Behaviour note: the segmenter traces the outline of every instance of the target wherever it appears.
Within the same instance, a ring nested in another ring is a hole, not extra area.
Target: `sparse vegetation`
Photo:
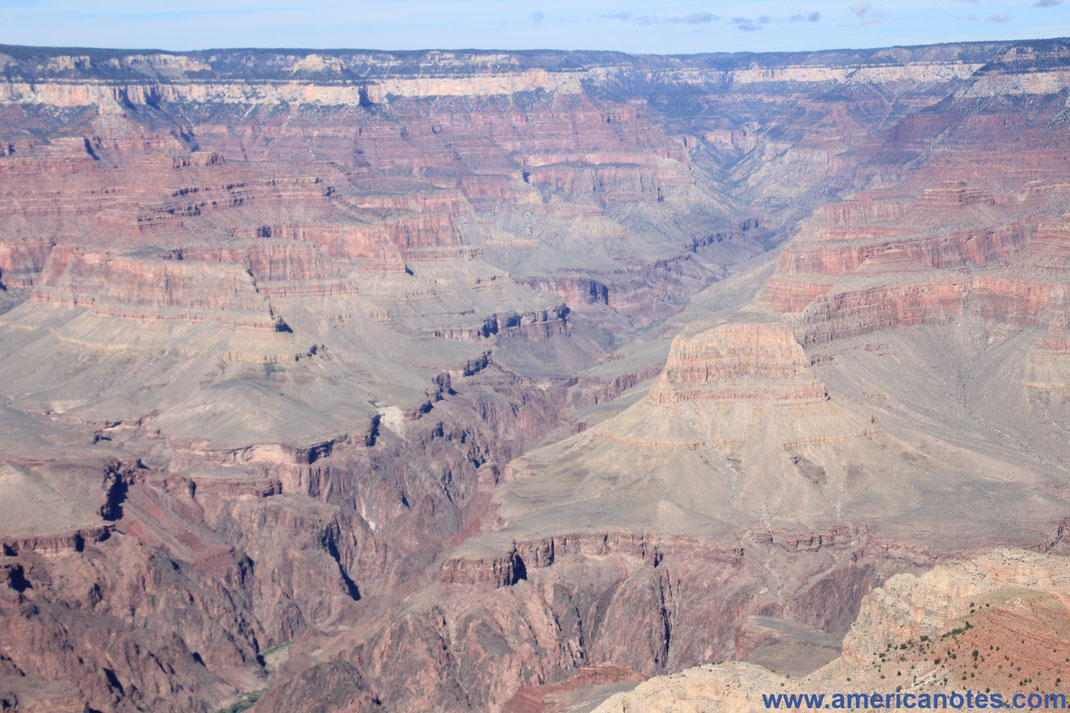
[[[241,713],[252,708],[262,695],[266,689],[259,690],[246,693],[243,699],[219,710],[218,713]]]

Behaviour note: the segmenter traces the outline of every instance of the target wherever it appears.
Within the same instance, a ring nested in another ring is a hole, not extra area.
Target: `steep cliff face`
[[[158,256],[130,254],[120,255],[64,247],[52,250],[30,299],[37,302],[68,307],[91,306],[94,314],[103,317],[120,317],[128,319],[228,320],[231,325],[275,331],[284,328],[284,324],[273,316],[268,301],[258,293],[252,276],[238,264],[213,264],[202,261],[172,260],[170,255]]]
[[[379,626],[361,646],[338,655],[339,660],[358,660],[379,684],[376,693],[387,707],[418,711],[460,707],[477,698],[490,710],[513,710],[520,702],[516,690],[549,693],[556,687],[542,685],[564,679],[570,671],[610,660],[624,670],[614,678],[636,679],[697,662],[721,659],[735,652],[735,622],[759,611],[770,616],[795,616],[805,610],[816,626],[829,626],[842,602],[829,600],[823,592],[834,590],[853,603],[883,575],[885,566],[910,567],[927,556],[916,552],[891,565],[879,544],[860,532],[823,533],[824,545],[816,533],[759,532],[733,547],[715,546],[688,538],[637,537],[629,534],[575,535],[519,544],[509,559],[511,585],[484,579],[455,580],[460,563],[447,564],[441,584],[427,590]],[[774,561],[785,580],[771,580],[765,566]],[[412,686],[411,668],[420,668],[422,685]],[[802,538],[812,544],[796,549],[790,544]],[[393,665],[387,664],[387,651],[398,657]],[[484,572],[496,570],[486,558]],[[468,566],[479,567],[479,560],[468,559]]]
[[[213,711],[256,693],[258,712],[289,711],[312,699],[335,711],[562,711],[582,694],[727,658],[817,665],[863,607],[839,665],[863,667],[865,626],[881,627],[888,645],[960,624],[926,610],[930,600],[955,610],[998,577],[987,563],[946,592],[892,576],[998,544],[1058,546],[1066,498],[1066,397],[1070,390],[1070,233],[1066,216],[1065,41],[1044,41],[765,56],[635,57],[604,53],[224,51],[168,54],[0,47],[0,528],[0,706],[17,710]],[[701,695],[748,706],[761,672],[740,666],[716,669]],[[990,632],[1048,621],[1042,597],[993,602]]]
[[[30,677],[24,701],[52,694],[31,682],[69,680],[74,689],[59,691],[97,709],[215,710],[237,692],[262,688],[268,683],[263,652],[296,639],[302,632],[336,622],[358,630],[366,624],[361,602],[390,601],[399,587],[408,588],[435,552],[426,546],[463,528],[486,471],[479,463],[508,460],[527,438],[537,438],[551,406],[534,396],[487,383],[481,397],[475,384],[457,378],[453,384],[469,392],[470,405],[439,403],[434,414],[407,425],[404,440],[385,428],[374,445],[338,446],[309,463],[292,465],[266,460],[222,466],[188,448],[170,449],[165,470],[109,465],[115,475],[103,479],[87,471],[80,500],[70,494],[72,469],[36,475],[25,466],[4,466],[5,530],[3,542],[5,635],[1,650],[5,676]],[[84,509],[48,527],[31,517],[17,530],[19,508],[57,518],[74,504]],[[66,488],[63,500],[35,485],[41,479],[55,489]],[[112,428],[102,442],[135,441]],[[31,457],[55,461],[57,455],[38,446]],[[32,500],[38,489],[54,501],[47,505]],[[351,677],[327,679],[342,687],[355,685]],[[299,682],[318,680],[311,672],[300,672]],[[374,478],[353,479],[356,472],[378,473]],[[448,427],[439,419],[456,406]],[[531,423],[523,433],[514,418]],[[502,411],[511,415],[508,424],[499,421]],[[339,705],[352,705],[348,692]]]
[[[746,324],[726,324],[691,337],[679,336],[673,343],[666,366],[649,396],[656,403],[669,403],[702,399],[733,399],[764,398],[798,401],[827,399],[827,391],[816,379],[809,367],[809,359],[789,328],[784,325]]]

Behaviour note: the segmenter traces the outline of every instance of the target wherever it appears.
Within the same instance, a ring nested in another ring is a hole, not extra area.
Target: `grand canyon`
[[[226,50],[177,52],[0,47],[0,710],[46,713],[292,713],[555,713],[762,710],[761,691],[1057,690],[1070,673],[1070,40],[1025,40],[823,52],[655,56],[608,52]]]

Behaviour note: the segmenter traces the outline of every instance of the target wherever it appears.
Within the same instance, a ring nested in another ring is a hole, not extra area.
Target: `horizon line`
[[[494,53],[520,54],[526,53],[591,54],[614,54],[633,57],[685,57],[751,55],[790,55],[892,49],[916,49],[962,45],[1012,45],[1021,43],[1070,41],[1070,35],[1056,35],[1049,37],[1027,37],[1012,39],[987,40],[983,39],[909,44],[901,43],[897,44],[793,50],[740,50],[713,52],[660,53],[650,52],[629,52],[624,50],[575,48],[571,49],[553,48],[464,48],[430,47],[415,49],[390,49],[359,47],[333,47],[329,48],[266,46],[226,46],[181,50],[176,49],[100,46],[28,45],[0,42],[0,52],[10,49],[49,52],[71,52],[152,53],[185,55],[202,53],[254,51],[265,52],[314,53],[356,53],[413,54],[436,52],[445,52],[479,54]]]

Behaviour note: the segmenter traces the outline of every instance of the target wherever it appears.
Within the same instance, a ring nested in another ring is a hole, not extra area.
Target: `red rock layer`
[[[456,558],[445,561],[440,576],[440,581],[446,584],[479,585],[494,588],[512,585],[526,576],[523,563],[515,552],[501,557],[481,558]]]
[[[778,267],[778,274],[785,275],[813,274],[826,275],[838,275],[866,269],[879,270],[882,262],[894,261],[888,268],[900,265],[906,269],[924,267],[940,269],[968,265],[982,265],[1011,256],[1025,241],[1031,231],[1028,225],[1019,224],[995,228],[981,228],[942,235],[894,239],[887,238],[876,244],[854,245],[847,243],[835,248],[826,237],[821,247],[810,249],[789,247],[782,255]]]
[[[651,399],[658,403],[672,403],[696,399],[758,399],[821,400],[827,397],[826,389],[813,375],[808,358],[789,327],[778,324],[726,324],[691,336],[678,336],[673,342],[664,371],[650,393]]]
[[[600,304],[609,305],[609,288],[599,281],[587,278],[557,277],[533,277],[519,279],[520,284],[539,290],[551,292],[560,295],[569,305]]]
[[[902,285],[883,285],[856,291],[846,291],[819,297],[803,311],[803,341],[807,344],[826,342],[834,339],[862,335],[873,331],[900,326],[917,326],[925,324],[943,324],[962,314],[966,287],[962,281],[945,280],[940,282]]]
[[[968,300],[968,308],[971,313],[978,314],[986,319],[1006,323],[1017,326],[1027,326],[1047,321],[1050,317],[1047,312],[1057,295],[1065,293],[1065,288],[1053,283],[996,276],[980,275],[972,278]]]
[[[265,297],[258,293],[252,276],[240,265],[229,263],[213,263],[179,260],[157,255],[121,254],[64,246],[53,250],[32,295],[33,301],[72,307],[89,305],[99,316],[120,317],[137,320],[170,319],[192,321],[218,321],[249,328],[276,331],[280,325]]]
[[[1060,217],[1063,208],[1057,189],[1067,181],[1065,162],[1045,143],[1050,141],[1043,133],[1024,133],[1023,152],[983,151],[988,172],[978,170],[979,162],[952,141],[939,160],[884,190],[862,192],[819,210],[781,254],[776,273],[763,289],[762,302],[776,311],[797,315],[800,337],[807,345],[894,327],[944,323],[968,313],[1020,329],[1029,325],[1054,325],[1061,321],[1060,283],[1067,273],[1070,240]],[[954,129],[940,129],[952,135],[973,130],[984,115],[967,114]],[[921,133],[937,129],[912,127]]]
[[[805,308],[817,299],[833,289],[834,283],[830,281],[818,282],[813,278],[808,279],[789,276],[773,275],[764,285],[761,296],[764,303],[781,312],[792,313],[802,312]]]
[[[261,239],[228,246],[179,248],[171,253],[174,259],[241,264],[247,267],[258,284],[274,281],[305,281],[337,278],[339,272],[336,266],[323,251],[313,244],[303,242]]]
[[[597,686],[626,681],[640,682],[648,678],[630,669],[613,666],[603,666],[595,668],[581,668],[574,676],[558,683],[520,688],[514,697],[505,703],[501,713],[564,713],[571,709],[575,700],[567,694],[592,686]]]
[[[0,543],[0,555],[7,557],[13,557],[21,553],[30,552],[53,555],[80,552],[84,549],[87,543],[91,544],[105,540],[113,529],[113,525],[106,524],[98,526],[83,528],[71,532],[47,535],[34,535],[22,537],[5,537]]]

